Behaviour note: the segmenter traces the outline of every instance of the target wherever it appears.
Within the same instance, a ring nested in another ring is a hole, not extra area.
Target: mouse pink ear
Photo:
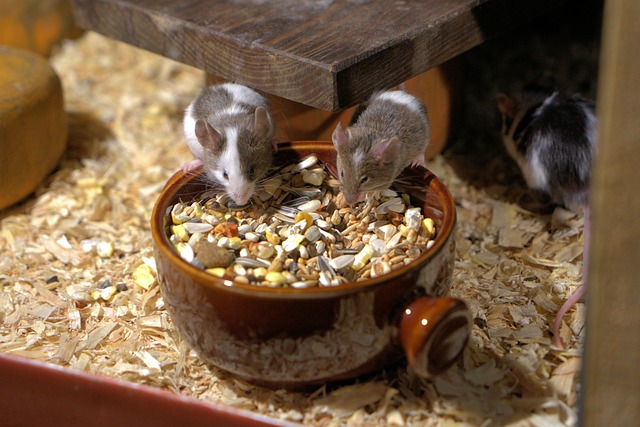
[[[340,151],[344,151],[347,147],[349,142],[349,138],[348,134],[344,130],[340,122],[339,121],[332,135],[332,141],[334,146],[336,150]]]
[[[198,140],[202,146],[209,149],[214,150],[220,145],[221,141],[221,137],[219,133],[206,121],[201,119],[197,119],[195,126],[195,134]]]
[[[496,96],[496,100],[498,105],[498,107],[502,114],[512,119],[516,116],[518,107],[515,99],[506,95],[502,93],[498,93]]]
[[[256,108],[254,117],[253,130],[256,135],[262,138],[269,138],[273,136],[274,127],[272,123],[272,119],[264,107],[260,106]]]
[[[390,163],[399,155],[400,149],[400,142],[399,137],[395,136],[387,140],[384,140],[378,143],[371,149],[371,153],[378,163]]]

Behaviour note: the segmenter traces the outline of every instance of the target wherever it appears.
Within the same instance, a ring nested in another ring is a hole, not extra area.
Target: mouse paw
[[[200,159],[195,159],[184,164],[181,169],[185,172],[192,172],[194,171],[204,163]]]

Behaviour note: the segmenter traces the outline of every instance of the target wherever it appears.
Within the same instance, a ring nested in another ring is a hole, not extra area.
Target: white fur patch
[[[249,183],[242,173],[240,165],[238,146],[238,130],[235,128],[225,128],[226,144],[225,151],[221,154],[220,161],[221,168],[217,172],[219,181],[225,184],[227,191],[231,197],[235,200],[244,196],[249,191]],[[225,170],[228,176],[228,181],[224,179],[224,174]]]
[[[266,106],[266,102],[264,98],[257,92],[245,86],[237,84],[231,83],[227,83],[222,85],[232,96],[234,103],[243,103],[252,105],[257,106]]]
[[[195,133],[195,121],[192,115],[193,113],[193,104],[190,104],[185,111],[183,126],[185,137],[187,141],[187,145],[194,156],[198,159],[202,160],[204,156],[203,149],[202,145],[199,142]]]
[[[583,110],[587,118],[587,130],[586,130],[589,142],[589,149],[591,150],[591,154],[595,156],[597,149],[597,119],[594,112],[587,107],[583,105]],[[591,173],[591,163],[585,159],[581,159],[580,164],[581,167],[579,172],[582,177],[588,177]]]
[[[227,128],[225,131],[226,146],[221,158],[221,164],[226,170],[229,177],[229,181],[232,182],[239,176],[241,176],[240,171],[240,164],[238,148],[238,130],[235,128]]]
[[[361,149],[360,149],[356,151],[353,156],[354,167],[356,167],[357,168],[362,162],[364,158],[365,154]]]
[[[540,152],[547,149],[547,145],[551,142],[547,139],[543,138],[540,140],[531,142],[532,146],[539,147],[531,152],[526,160],[523,163],[522,167],[524,176],[527,183],[532,189],[547,190],[548,188],[548,174],[540,160]]]
[[[549,105],[549,104],[553,103],[555,99],[558,94],[558,92],[553,92],[550,96],[546,98],[542,104],[536,110],[533,115],[534,118],[539,116]],[[523,111],[524,114],[527,111]]]
[[[597,133],[597,119],[593,111],[585,106],[582,106],[583,110],[587,118],[587,123],[588,133],[590,138],[590,142],[595,145],[595,141]]]
[[[231,115],[246,114],[247,112],[241,105],[237,104],[233,104],[228,107],[220,111],[220,115]]]
[[[397,104],[403,105],[418,113],[422,112],[421,111],[421,107],[419,101],[411,95],[408,94],[402,91],[390,91],[380,94],[377,99],[389,100]]]

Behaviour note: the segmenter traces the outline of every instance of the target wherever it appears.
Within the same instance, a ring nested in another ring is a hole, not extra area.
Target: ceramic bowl
[[[411,195],[415,206],[422,206],[425,213],[434,220],[439,231],[432,247],[411,263],[380,277],[331,287],[319,287],[303,289],[262,287],[235,283],[212,276],[181,259],[170,243],[167,232],[171,221],[166,212],[178,201],[187,202],[205,190],[203,179],[179,171],[168,181],[153,210],[151,225],[160,289],[172,320],[181,335],[206,361],[245,380],[266,386],[296,389],[348,379],[376,371],[404,356],[410,366],[419,376],[428,377],[441,373],[457,361],[469,338],[471,322],[470,312],[463,301],[448,296],[454,260],[455,205],[445,185],[431,172],[422,167],[404,170],[401,180],[405,185],[393,187]],[[330,142],[294,142],[280,144],[276,160],[285,165],[314,153],[335,175],[335,152]]]

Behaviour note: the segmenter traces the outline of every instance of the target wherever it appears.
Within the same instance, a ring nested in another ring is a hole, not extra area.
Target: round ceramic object
[[[59,44],[64,38],[72,38],[79,37],[83,31],[75,25],[71,2],[67,0],[0,0],[0,45],[7,45],[37,53],[44,56],[50,56],[54,46]]]
[[[31,193],[46,175],[55,168],[67,145],[67,118],[64,110],[63,95],[61,84],[56,74],[46,61],[40,56],[30,52],[5,46],[0,46],[0,180],[2,187],[0,194],[0,210],[20,200]]]
[[[440,373],[452,365],[461,354],[469,337],[471,321],[470,312],[461,300],[445,297],[449,290],[454,258],[455,205],[445,185],[434,175],[422,167],[405,170],[401,186],[395,188],[411,195],[416,205],[421,205],[428,216],[434,219],[439,231],[433,246],[408,265],[376,278],[337,286],[300,289],[263,287],[239,284],[214,277],[181,259],[171,245],[167,232],[171,220],[167,213],[176,201],[186,202],[206,189],[198,174],[178,172],[169,180],[154,207],[151,224],[160,288],[172,320],[183,337],[202,357],[214,365],[243,379],[266,386],[298,389],[350,378],[378,370],[405,355],[411,368],[419,375],[427,377]],[[280,144],[277,158],[282,165],[314,154],[328,165],[330,171],[335,174],[335,152],[330,142],[297,142]]]

